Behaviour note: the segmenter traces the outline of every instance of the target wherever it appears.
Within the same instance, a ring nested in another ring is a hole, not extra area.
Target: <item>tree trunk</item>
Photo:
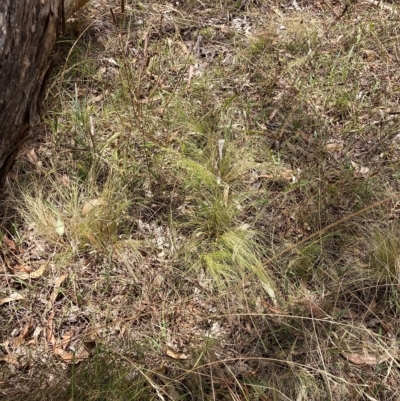
[[[51,63],[53,46],[64,22],[72,13],[90,0],[0,0],[0,186],[3,182],[12,165],[19,150],[29,137],[31,130],[37,119],[40,95],[43,90],[43,81]]]

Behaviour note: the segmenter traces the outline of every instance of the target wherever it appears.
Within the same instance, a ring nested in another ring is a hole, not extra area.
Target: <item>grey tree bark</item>
[[[11,167],[19,150],[29,137],[32,128],[37,121],[40,95],[44,89],[44,78],[51,64],[52,52],[57,37],[61,32],[61,28],[65,20],[73,13],[90,0],[0,0],[0,185],[4,183],[5,178]]]

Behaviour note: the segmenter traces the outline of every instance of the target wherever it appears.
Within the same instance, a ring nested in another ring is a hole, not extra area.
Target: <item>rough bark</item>
[[[52,50],[63,23],[72,13],[90,0],[0,0],[0,186],[4,181],[6,176],[12,165],[19,150],[29,137],[32,127],[37,121],[40,95],[43,90],[44,78],[50,66],[52,57]]]

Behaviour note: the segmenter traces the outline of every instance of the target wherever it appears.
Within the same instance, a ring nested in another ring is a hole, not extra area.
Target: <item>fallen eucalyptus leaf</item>
[[[166,351],[166,355],[174,359],[185,360],[189,357],[185,354],[180,352],[177,352],[169,348]]]
[[[21,272],[14,275],[23,280],[30,279],[34,279],[38,278],[42,276],[46,268],[46,264],[45,264],[35,271],[31,273]]]
[[[356,365],[368,365],[373,366],[377,364],[377,357],[372,355],[364,355],[356,353],[341,353],[342,356],[350,362]]]
[[[11,295],[0,300],[0,305],[2,305],[6,303],[18,300],[26,299],[21,294],[17,293],[12,293],[13,294],[9,294]]]

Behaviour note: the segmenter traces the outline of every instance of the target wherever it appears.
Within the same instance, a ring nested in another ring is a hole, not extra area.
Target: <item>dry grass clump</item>
[[[169,400],[381,400],[398,399],[399,226],[398,221],[398,61],[397,14],[388,9],[361,4],[292,2],[205,2],[125,4],[125,12],[97,1],[58,49],[67,61],[53,74],[40,133],[21,156],[10,178],[8,200],[4,201],[0,237],[0,260],[3,267],[0,290],[0,360],[2,364],[0,391],[7,400],[20,399],[23,393],[28,400]]]

